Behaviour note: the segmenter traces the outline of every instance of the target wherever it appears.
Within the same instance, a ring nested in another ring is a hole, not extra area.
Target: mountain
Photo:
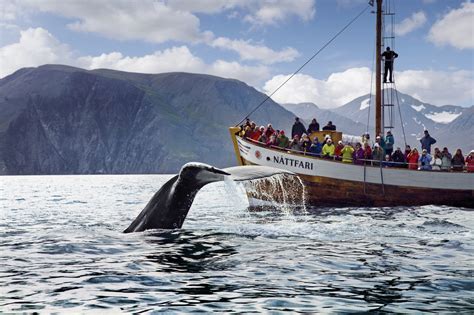
[[[79,174],[102,173],[175,173],[187,161],[201,161],[221,167],[235,165],[235,157],[227,128],[236,124],[266,96],[241,81],[206,75],[184,73],[144,74],[105,70],[86,71],[82,69],[58,65],[47,65],[35,68],[24,68],[0,80],[0,174]],[[294,119],[292,114],[274,102],[270,100],[250,118],[261,124],[271,122],[276,128],[289,129]]]
[[[332,121],[336,126],[339,129],[343,131],[347,134],[354,135],[362,135],[366,130],[366,125],[352,120],[346,117],[329,110],[322,109],[313,103],[305,103],[293,104],[289,103],[287,104],[282,104],[282,106],[304,120],[307,123],[311,122],[312,118],[316,118],[321,128],[326,125],[328,121]]]
[[[461,147],[465,151],[470,151],[474,146],[474,124],[469,124],[472,120],[473,106],[469,108],[451,105],[437,106],[422,102],[408,95],[398,92],[398,103],[395,91],[393,95],[393,100],[395,104],[392,111],[394,129],[393,130],[397,146],[403,147],[403,134],[400,121],[400,111],[403,122],[407,143],[413,146],[419,147],[419,138],[423,136],[423,132],[426,128],[434,138],[438,140],[437,146],[442,147],[447,146],[451,151]],[[340,107],[333,109],[334,112],[358,123],[365,123],[370,109],[369,129],[373,136],[375,111],[374,107],[375,101],[375,96],[366,95],[358,98]],[[388,110],[385,115],[388,116]],[[449,142],[445,142],[450,138]]]

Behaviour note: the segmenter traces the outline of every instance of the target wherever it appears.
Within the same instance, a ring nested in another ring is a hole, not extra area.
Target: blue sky
[[[26,0],[20,1],[0,0],[0,78],[21,68],[49,63],[67,64],[88,69],[109,68],[126,71],[154,73],[177,71],[204,73],[241,80],[266,93],[271,92],[352,18],[367,6],[367,0],[201,0],[150,0],[138,1],[108,0],[90,1]],[[394,18],[396,38],[393,46],[400,56],[395,64],[397,87],[402,91],[434,105],[452,104],[466,106],[474,105],[474,34],[474,4],[465,0],[388,0],[396,13]],[[375,16],[369,9],[343,34],[272,98],[280,102],[313,102],[322,107],[336,107],[369,92],[374,44],[374,30]]]

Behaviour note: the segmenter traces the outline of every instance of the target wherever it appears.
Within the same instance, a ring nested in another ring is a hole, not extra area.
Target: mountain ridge
[[[220,78],[216,76],[175,72],[156,74],[131,73],[106,69],[87,70],[63,65],[45,65],[35,68],[23,68],[0,80],[0,174],[84,174],[107,173],[173,173],[178,171],[182,164],[191,160],[205,162],[221,167],[235,165],[235,157],[227,129],[240,120],[267,96],[239,80]],[[410,144],[418,145],[416,138],[424,126],[428,127],[440,146],[453,147],[464,141],[463,151],[473,148],[471,133],[474,123],[474,107],[465,109],[456,106],[436,108],[401,93],[404,100],[402,116],[411,116],[405,129],[415,135],[407,135]],[[359,135],[366,131],[367,109],[363,107],[367,94],[333,110],[322,109],[314,105],[313,111],[305,116],[297,114],[309,122],[313,115],[317,115],[321,128],[330,119],[344,132]],[[297,105],[286,104],[282,106],[270,100],[250,117],[259,124],[272,123],[275,128],[290,130],[295,116],[289,109],[296,111]],[[425,116],[430,114],[453,120],[447,123],[437,123]],[[402,137],[396,128],[395,136],[400,146]],[[312,108],[308,104],[300,107]]]

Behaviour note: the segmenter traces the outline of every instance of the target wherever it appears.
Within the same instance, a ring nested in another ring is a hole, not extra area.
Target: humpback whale
[[[185,164],[181,169],[178,175],[174,176],[159,189],[151,199],[142,211],[124,232],[125,233],[144,231],[150,229],[176,229],[181,228],[197,193],[201,188],[210,183],[224,180],[226,176],[235,181],[244,181],[264,178],[279,174],[297,175],[287,171],[270,167],[260,166],[241,166],[219,169],[207,164],[193,162]]]

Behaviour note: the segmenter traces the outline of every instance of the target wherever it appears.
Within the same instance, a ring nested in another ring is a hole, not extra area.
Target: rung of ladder
[[[383,106],[392,107],[395,105],[393,104],[383,104]]]
[[[394,129],[394,127],[392,126],[384,126],[384,129]]]
[[[395,13],[383,13],[383,15],[389,15],[387,16],[394,15],[395,15]]]
[[[385,81],[382,83],[387,84],[394,84],[395,82],[394,81],[392,82],[387,81],[386,83]]]
[[[386,39],[392,39],[396,37],[394,36],[386,36],[382,38]]]

